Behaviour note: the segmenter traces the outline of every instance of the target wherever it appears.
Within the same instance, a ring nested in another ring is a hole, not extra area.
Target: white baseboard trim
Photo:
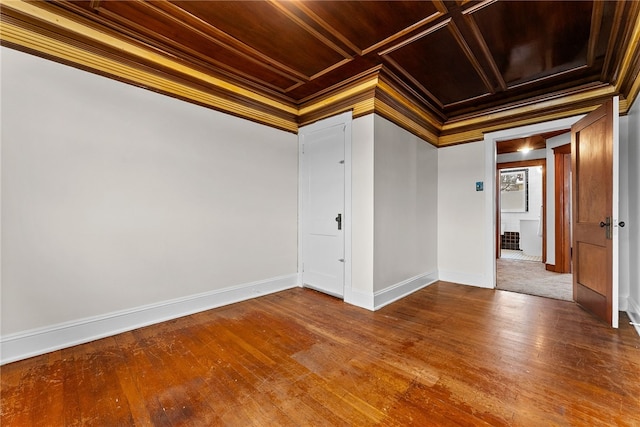
[[[0,365],[88,342],[157,323],[268,294],[297,287],[297,274],[291,274],[189,296],[102,315],[12,334],[0,337]]]
[[[345,293],[344,302],[367,310],[374,311],[374,297],[373,293],[367,293],[361,292],[354,290],[352,290],[347,293]]]
[[[627,311],[628,307],[628,297],[624,296],[619,296],[619,301],[618,310],[621,311]]]
[[[487,284],[487,279],[484,275],[472,274],[456,272],[439,270],[438,275],[440,280],[459,284],[479,287],[493,289],[495,286]]]
[[[640,302],[636,301],[629,297],[628,300],[628,304],[627,313],[636,330],[639,336],[640,334]]]
[[[377,310],[412,293],[433,283],[438,280],[438,276],[437,272],[432,272],[428,273],[424,273],[390,286],[378,292],[374,293],[374,310]]]

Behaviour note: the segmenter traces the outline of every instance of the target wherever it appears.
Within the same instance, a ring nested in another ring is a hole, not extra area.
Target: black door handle
[[[342,214],[339,213],[335,219],[335,220],[338,224],[338,230],[341,230],[342,228]]]
[[[599,223],[599,225],[601,228],[605,228],[606,226],[606,238],[610,240],[611,238],[612,240],[611,227],[611,217],[606,217],[606,220]]]

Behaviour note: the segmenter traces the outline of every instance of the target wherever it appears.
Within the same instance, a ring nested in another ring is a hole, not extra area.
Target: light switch
[[[481,181],[477,182],[476,183],[476,191],[483,191],[483,182]]]

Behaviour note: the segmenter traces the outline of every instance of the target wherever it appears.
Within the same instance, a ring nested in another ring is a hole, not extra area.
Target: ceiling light
[[[530,147],[521,147],[523,148],[519,148],[518,151],[523,152],[521,153],[525,154],[532,150],[531,149]]]

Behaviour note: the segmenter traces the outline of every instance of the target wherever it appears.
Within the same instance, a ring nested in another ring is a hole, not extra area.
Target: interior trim
[[[392,285],[380,291],[374,293],[374,304],[373,311],[377,310],[417,291],[434,283],[438,280],[437,270],[432,272],[424,273]]]
[[[640,335],[640,303],[635,301],[633,298],[629,297],[628,300],[627,313],[638,335]]]
[[[291,274],[212,291],[190,296],[96,316],[3,336],[0,342],[0,365],[20,360],[117,334],[153,324],[211,309],[291,288],[297,287],[297,274]]]
[[[93,28],[89,22],[56,9],[45,3],[34,3],[21,0],[0,0],[3,7],[3,19],[0,23],[0,40],[5,45],[145,88],[280,129],[296,133],[300,126],[352,109],[355,117],[371,113],[377,113],[437,147],[482,140],[484,133],[575,116],[590,112],[607,99],[628,88],[627,98],[621,97],[619,108],[622,115],[626,113],[640,91],[640,79],[630,80],[637,67],[637,48],[625,51],[618,70],[618,78],[613,85],[591,85],[568,92],[557,92],[505,106],[481,109],[465,116],[447,120],[437,117],[411,99],[415,94],[408,93],[392,81],[392,76],[383,66],[370,70],[368,75],[357,80],[338,84],[320,97],[313,97],[298,105],[283,98],[271,97],[207,73],[159,53],[151,48],[117,36],[113,33]],[[84,39],[135,58],[184,75],[185,79],[170,76],[116,56],[82,43]],[[626,35],[634,47],[640,43],[640,19]],[[44,27],[62,29],[77,36],[77,40],[68,39]]]
[[[45,36],[33,33],[12,24],[3,22],[0,27],[3,44],[8,43],[47,55],[57,59],[64,63],[78,65],[89,68],[101,74],[109,75],[144,88],[150,89],[232,114],[293,132],[297,132],[297,124],[295,120],[296,109],[289,119],[249,106],[246,102],[236,101],[221,95],[216,95],[206,90],[190,86],[113,60]]]

